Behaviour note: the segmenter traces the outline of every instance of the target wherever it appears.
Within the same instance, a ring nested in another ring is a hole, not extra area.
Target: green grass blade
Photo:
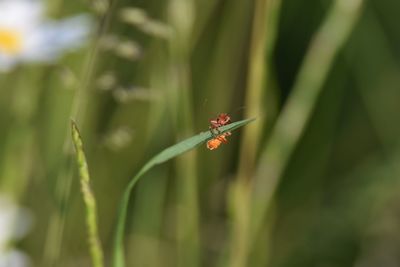
[[[71,128],[72,138],[76,151],[76,157],[77,163],[79,167],[79,171],[81,187],[83,198],[86,208],[86,221],[88,232],[88,238],[89,246],[93,264],[94,267],[104,267],[104,261],[103,252],[101,248],[100,241],[98,234],[96,204],[95,198],[90,187],[90,178],[86,158],[83,149],[83,145],[81,137],[78,129],[76,124],[71,120]]]
[[[147,162],[138,173],[137,175],[133,177],[125,190],[120,204],[120,208],[118,216],[117,226],[115,238],[113,266],[116,267],[125,267],[124,258],[124,251],[123,240],[128,204],[131,192],[134,186],[144,173],[156,165],[163,163],[200,145],[213,137],[210,131],[206,131],[190,138],[184,140],[162,151]],[[232,131],[249,123],[255,118],[238,121],[219,128],[220,132],[223,133],[228,131]]]

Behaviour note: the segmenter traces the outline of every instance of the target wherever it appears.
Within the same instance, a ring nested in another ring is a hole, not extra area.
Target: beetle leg
[[[218,121],[216,120],[210,120],[210,123],[213,128],[218,128],[220,125]]]

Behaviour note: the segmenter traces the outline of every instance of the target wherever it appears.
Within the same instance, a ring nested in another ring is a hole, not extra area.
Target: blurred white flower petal
[[[72,51],[82,45],[88,37],[91,26],[90,16],[82,15],[58,21],[46,20],[43,16],[43,3],[38,0],[0,0],[0,9],[2,13],[0,17],[0,71],[4,72],[9,70],[16,65],[23,62],[50,62],[56,60],[65,52]]]
[[[7,243],[11,240],[17,240],[21,238],[26,235],[30,228],[32,223],[32,217],[29,211],[16,205],[9,199],[6,196],[2,195],[0,197],[0,252],[7,247]]]
[[[24,253],[8,246],[12,243],[25,236],[31,227],[32,223],[32,216],[29,211],[16,205],[12,200],[5,195],[0,195],[0,267],[26,267],[30,266],[29,259]]]
[[[21,59],[28,61],[44,61],[46,62],[55,60],[62,55],[62,52],[67,51],[72,51],[78,48],[88,37],[91,22],[88,16],[81,15],[71,18],[62,20],[57,22],[55,21],[47,22],[35,29],[32,33],[27,36],[26,43],[26,50],[21,55]]]
[[[9,250],[4,252],[0,251],[0,267],[26,267],[31,266],[30,261],[26,254],[20,251],[16,250]]]
[[[35,27],[40,23],[43,16],[43,6],[41,2],[34,0],[0,0],[0,11],[1,9],[0,23],[1,27],[9,27],[15,29],[25,29]]]

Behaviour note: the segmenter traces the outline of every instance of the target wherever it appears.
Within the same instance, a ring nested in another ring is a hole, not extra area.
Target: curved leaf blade
[[[133,178],[132,178],[124,192],[120,205],[116,230],[114,244],[114,250],[113,267],[125,267],[124,256],[123,236],[124,234],[126,217],[129,199],[132,189],[139,179],[149,170],[156,165],[163,163],[188,151],[213,138],[211,131],[206,131],[182,141],[172,146],[165,149],[148,161]],[[247,119],[235,122],[219,128],[220,134],[230,131],[232,131],[249,123],[255,120],[254,118],[250,119]]]

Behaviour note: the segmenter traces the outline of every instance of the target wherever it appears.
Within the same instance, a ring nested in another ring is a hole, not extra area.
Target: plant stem
[[[267,83],[269,68],[269,63],[272,49],[275,39],[277,20],[277,15],[279,12],[280,0],[255,0],[251,41],[249,51],[250,56],[245,105],[245,117],[249,116],[254,117],[264,116],[263,102],[265,91],[270,89]],[[232,211],[233,220],[232,227],[232,236],[230,252],[230,261],[229,266],[236,267],[246,266],[250,247],[249,230],[249,208],[250,186],[249,181],[254,172],[258,147],[264,120],[262,119],[247,127],[244,130],[241,146],[238,174],[236,180],[232,186],[230,198],[230,208]]]
[[[183,134],[183,136],[193,134],[193,113],[190,59],[192,33],[196,15],[194,0],[169,0],[169,7],[168,18],[170,25],[174,28],[175,37],[169,39],[169,58],[167,69],[172,75],[169,85],[168,95],[177,139],[181,139]],[[177,266],[190,266],[195,267],[199,265],[200,254],[199,249],[199,225],[198,192],[197,165],[197,155],[196,151],[192,151],[177,158],[176,163],[177,191],[178,195],[177,200],[177,223],[176,227],[177,233]]]
[[[83,198],[86,208],[86,221],[88,233],[88,239],[93,265],[95,267],[104,267],[104,258],[99,239],[97,221],[96,202],[95,198],[90,186],[90,179],[88,167],[85,155],[83,150],[83,146],[80,134],[78,129],[75,123],[71,120],[71,126],[72,138],[76,151],[76,158],[79,168],[80,181]]]

